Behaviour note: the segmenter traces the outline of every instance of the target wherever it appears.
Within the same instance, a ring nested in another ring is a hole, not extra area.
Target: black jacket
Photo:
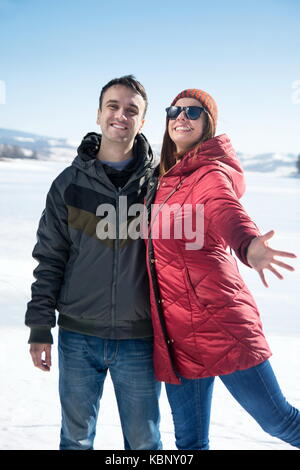
[[[32,298],[28,305],[24,323],[31,328],[30,343],[53,343],[50,329],[55,326],[56,320],[55,309],[59,312],[58,325],[69,330],[109,339],[120,339],[146,337],[152,336],[149,300],[149,291],[145,260],[145,244],[143,238],[133,239],[127,234],[128,227],[135,217],[126,215],[120,219],[120,212],[125,200],[129,209],[132,204],[143,203],[146,191],[147,183],[153,171],[153,157],[151,149],[145,137],[140,133],[135,140],[133,161],[120,173],[100,163],[95,158],[100,146],[101,138],[100,134],[88,133],[78,149],[78,154],[71,166],[67,167],[53,182],[47,196],[46,205],[39,224],[36,244],[33,251],[33,256],[39,263],[34,272],[36,280],[32,285]],[[115,208],[116,226],[104,224],[109,233],[106,239],[99,239],[99,223],[107,220],[107,213],[103,210],[100,215],[98,207],[106,208],[103,203]]]

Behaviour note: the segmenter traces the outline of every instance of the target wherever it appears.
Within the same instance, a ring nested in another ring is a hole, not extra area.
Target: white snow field
[[[59,444],[60,418],[56,342],[57,327],[54,331],[53,364],[51,373],[45,373],[33,367],[29,353],[28,337],[29,329],[24,326],[24,315],[30,295],[30,287],[33,280],[32,272],[36,264],[31,255],[39,218],[44,207],[46,194],[53,179],[69,163],[54,161],[13,160],[0,162],[0,255],[1,259],[0,280],[0,373],[1,377],[0,398],[0,450],[57,450]],[[282,282],[268,272],[267,277],[270,285],[268,289],[263,286],[256,272],[240,264],[240,269],[260,308],[266,334],[273,352],[271,361],[281,387],[289,402],[300,409],[300,311],[299,306],[300,276],[300,263],[298,258],[289,262],[296,268],[295,272],[283,272],[285,278]],[[247,191],[242,202],[263,233],[275,228],[276,233],[269,244],[275,248],[295,252],[299,257],[300,213],[300,179],[278,173],[278,168],[276,172],[247,172]],[[296,449],[263,432],[256,423],[234,400],[218,378],[216,379],[213,402],[210,434],[211,449],[290,450]],[[112,384],[108,377],[101,404],[94,449],[123,449],[123,441]],[[163,386],[161,400],[161,427],[164,449],[175,449],[172,419]]]

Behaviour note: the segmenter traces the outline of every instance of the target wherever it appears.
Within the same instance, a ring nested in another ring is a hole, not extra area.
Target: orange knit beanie
[[[179,99],[184,98],[193,98],[199,101],[203,106],[203,107],[207,109],[211,116],[214,122],[215,126],[217,125],[218,110],[217,105],[214,99],[206,92],[202,90],[196,89],[186,89],[178,94],[174,99],[171,104],[171,106],[174,106]]]

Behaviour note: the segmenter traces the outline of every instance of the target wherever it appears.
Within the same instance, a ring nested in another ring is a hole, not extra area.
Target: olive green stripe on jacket
[[[133,239],[130,235],[130,226],[133,221],[135,221],[134,227],[138,230],[139,226],[136,222],[138,217],[132,216],[127,218],[127,220],[120,224],[119,233],[118,235],[115,223],[112,221],[109,222],[105,217],[95,215],[88,211],[67,205],[68,213],[68,226],[73,229],[79,230],[89,237],[94,238],[112,248],[114,245],[114,241],[116,238],[120,239],[120,246],[121,248]],[[97,226],[102,220],[103,222],[100,228],[97,233]],[[101,232],[102,236],[98,233]]]

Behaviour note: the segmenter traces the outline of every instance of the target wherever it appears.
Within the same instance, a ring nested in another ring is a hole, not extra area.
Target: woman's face
[[[179,116],[176,119],[168,121],[168,130],[171,140],[175,143],[177,152],[183,152],[194,146],[200,139],[203,134],[206,122],[206,117],[204,112],[202,112],[199,118],[195,120],[189,120],[186,116],[185,112],[181,112]],[[201,106],[201,103],[197,100],[193,98],[181,98],[176,102],[174,106]]]

